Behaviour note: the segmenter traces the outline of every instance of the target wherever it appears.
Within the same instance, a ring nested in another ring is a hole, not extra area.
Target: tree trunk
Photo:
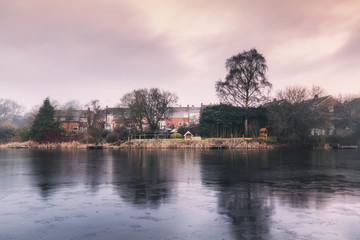
[[[248,119],[246,116],[244,124],[245,133],[245,137],[248,137]]]
[[[247,93],[246,99],[245,112],[245,121],[244,123],[245,137],[248,137],[248,109],[249,101],[248,103],[249,99],[248,92]]]

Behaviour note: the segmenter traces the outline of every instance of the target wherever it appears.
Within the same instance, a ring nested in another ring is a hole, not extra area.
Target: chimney
[[[314,99],[318,99],[318,94],[315,94],[314,97]]]
[[[189,111],[189,105],[187,105],[187,111]]]

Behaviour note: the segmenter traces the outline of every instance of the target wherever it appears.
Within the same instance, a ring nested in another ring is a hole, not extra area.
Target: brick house
[[[188,104],[187,107],[172,107],[171,109],[171,113],[165,118],[159,122],[159,128],[162,129],[169,128],[173,129],[174,128],[176,129],[180,127],[189,127],[194,125],[199,124],[200,115],[201,109],[201,107],[194,107],[194,105],[191,106],[191,108]]]
[[[345,126],[344,127],[342,123],[344,118],[344,108],[343,104],[331,96],[319,97],[315,96],[314,98],[304,102],[307,104],[314,110],[318,113],[320,118],[323,119],[324,127],[320,132],[329,135],[334,135],[344,131],[342,130]],[[319,129],[313,130],[319,132]]]
[[[58,110],[57,112],[56,110],[56,115],[57,119],[61,122],[61,127],[65,129],[67,135],[74,135],[83,132],[87,129],[87,111],[85,110],[65,110],[67,111]]]

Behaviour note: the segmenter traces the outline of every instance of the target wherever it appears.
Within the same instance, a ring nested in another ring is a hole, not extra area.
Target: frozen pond
[[[350,239],[360,239],[360,152],[351,150],[347,151],[276,150],[270,151],[210,151],[159,150],[145,151],[53,151],[0,150],[0,239],[5,240],[47,240],[94,239],[105,240],[122,239],[126,240],[159,239]]]

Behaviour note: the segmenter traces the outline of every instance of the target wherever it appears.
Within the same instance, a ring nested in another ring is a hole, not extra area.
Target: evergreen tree
[[[49,98],[46,98],[43,103],[38,112],[33,123],[30,131],[31,137],[34,140],[38,142],[54,142],[59,140],[61,136],[62,130],[60,126],[60,122],[56,121],[55,116],[55,111],[54,107],[50,104],[50,102]]]

